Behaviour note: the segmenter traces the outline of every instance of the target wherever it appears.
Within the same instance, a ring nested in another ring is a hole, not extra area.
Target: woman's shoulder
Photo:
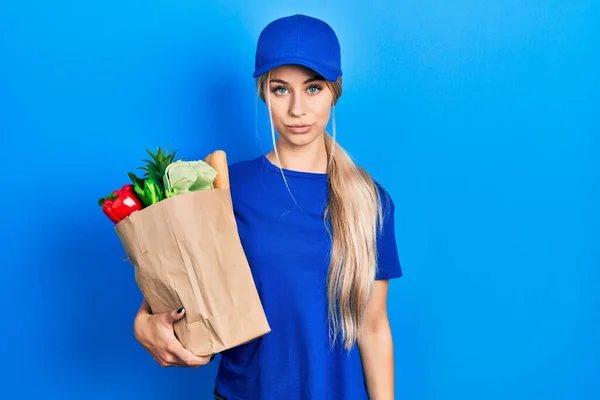
[[[239,160],[229,163],[228,167],[229,171],[229,179],[232,195],[237,196],[246,196],[250,193],[255,193],[259,182],[264,182],[266,170],[263,160],[262,161],[263,156],[260,155],[255,157]]]
[[[373,179],[375,185],[378,191],[379,200],[382,206],[383,211],[386,213],[394,210],[395,204],[390,193],[383,184],[375,179]]]
[[[384,213],[390,212],[389,210],[393,211],[395,206],[392,197],[390,193],[383,183],[370,172],[365,166],[357,165],[360,170],[371,179],[377,191],[377,195],[382,207]]]
[[[262,155],[257,157],[239,160],[233,162],[228,165],[230,179],[238,181],[238,180],[242,180],[249,175],[254,175],[259,172],[260,172],[262,164],[261,159]]]

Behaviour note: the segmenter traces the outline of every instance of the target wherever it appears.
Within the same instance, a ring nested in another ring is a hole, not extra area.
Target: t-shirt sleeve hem
[[[394,271],[382,271],[377,273],[375,279],[376,280],[384,280],[395,279],[399,278],[403,276],[403,274],[402,270],[396,270]]]

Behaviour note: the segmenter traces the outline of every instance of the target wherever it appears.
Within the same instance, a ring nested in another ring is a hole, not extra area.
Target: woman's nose
[[[302,97],[302,93],[296,93],[291,96],[291,101],[290,105],[289,110],[290,115],[294,117],[299,117],[305,114],[305,106],[304,101]]]

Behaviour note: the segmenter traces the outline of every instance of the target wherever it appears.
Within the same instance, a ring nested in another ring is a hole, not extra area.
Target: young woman
[[[271,330],[266,336],[222,353],[215,388],[215,398],[231,400],[394,399],[394,367],[392,337],[386,307],[389,279],[402,276],[396,245],[394,227],[394,204],[385,190],[357,165],[335,141],[335,123],[332,137],[325,130],[341,91],[340,47],[335,32],[324,22],[301,14],[274,20],[261,33],[257,47],[255,76],[259,95],[269,109],[274,145],[273,152],[230,165],[230,186],[238,229]],[[201,366],[211,361],[209,357],[198,357],[182,347],[173,334],[173,322],[183,317],[185,310],[153,315],[144,301],[135,319],[134,329],[136,338],[162,366]]]

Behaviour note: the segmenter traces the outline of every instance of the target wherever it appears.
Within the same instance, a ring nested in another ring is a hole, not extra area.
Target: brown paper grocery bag
[[[175,333],[183,346],[199,356],[211,355],[250,341],[271,331],[255,286],[248,263],[239,238],[229,189],[209,189],[182,194],[161,201],[134,213],[117,224],[115,228],[134,271],[135,280],[154,314],[181,308],[186,308],[186,315],[174,325]]]

